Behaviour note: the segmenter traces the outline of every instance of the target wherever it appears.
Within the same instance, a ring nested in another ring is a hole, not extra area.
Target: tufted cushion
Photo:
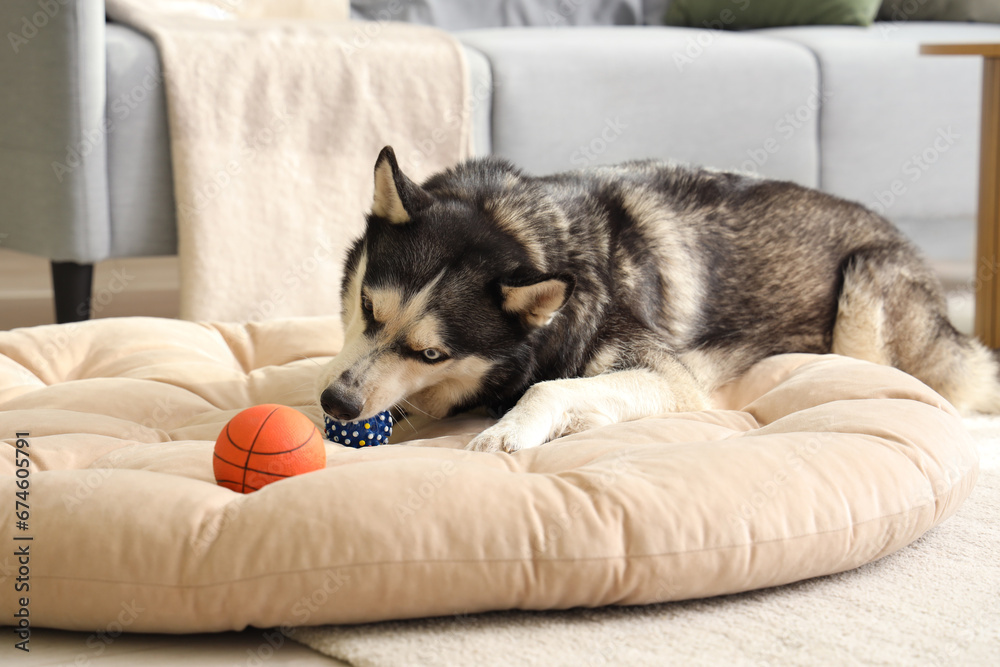
[[[124,318],[0,333],[0,431],[6,442],[0,462],[3,540],[30,535],[30,612],[33,625],[92,631],[119,621],[130,631],[180,632],[370,621],[509,608],[540,609],[656,602],[739,592],[850,569],[900,549],[954,512],[971,490],[978,470],[975,449],[952,407],[918,381],[894,369],[834,356],[789,355],[768,359],[716,395],[716,410],[666,415],[576,434],[515,455],[468,452],[460,448],[490,421],[474,413],[423,426],[402,424],[393,440],[414,439],[404,445],[357,450],[329,444],[327,469],[278,482],[245,496],[215,485],[212,475],[212,442],[231,415],[253,403],[280,402],[299,407],[317,421],[313,374],[341,343],[334,320],[302,319],[241,326]],[[31,459],[28,530],[15,528],[15,453],[17,432],[25,433]],[[0,596],[0,612],[9,620],[18,608],[14,595]]]

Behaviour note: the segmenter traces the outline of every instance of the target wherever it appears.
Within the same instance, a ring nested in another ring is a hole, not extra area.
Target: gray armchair
[[[177,244],[165,100],[156,48],[148,38],[124,27],[106,23],[103,2],[84,0],[41,2],[34,0],[7,0],[0,9],[0,23],[11,47],[0,59],[0,186],[3,202],[3,246],[51,259],[58,322],[74,321],[88,318],[93,263],[107,258],[175,254]]]

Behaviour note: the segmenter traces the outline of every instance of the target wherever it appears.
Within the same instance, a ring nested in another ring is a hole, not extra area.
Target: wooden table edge
[[[1000,258],[1000,44],[923,44],[920,48],[921,55],[962,55],[983,57],[979,185],[977,228],[975,287],[976,292],[974,334],[991,349],[1000,348],[1000,273],[998,269]]]
[[[920,54],[927,55],[970,55],[981,56],[991,58],[996,57],[1000,57],[1000,43],[968,43],[966,44],[922,44],[920,47]]]

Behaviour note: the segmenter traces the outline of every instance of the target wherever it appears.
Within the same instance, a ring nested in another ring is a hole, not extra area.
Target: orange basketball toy
[[[243,410],[231,419],[220,434],[215,444],[213,462],[214,473],[218,484],[235,491],[249,493],[267,484],[292,476],[324,468],[326,461],[326,450],[320,433],[308,417],[293,408],[272,404],[263,404]]]

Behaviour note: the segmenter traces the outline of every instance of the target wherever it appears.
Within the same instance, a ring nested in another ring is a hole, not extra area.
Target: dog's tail
[[[937,278],[907,244],[892,244],[856,252],[846,265],[833,334],[833,352],[895,366],[918,378],[937,391],[961,411],[1000,414],[1000,355],[973,338],[957,331],[947,318],[944,299]]]
[[[975,412],[993,414],[1000,414],[1000,351],[991,349],[976,339],[970,337],[963,340],[959,348],[959,362],[954,370],[956,376],[947,384],[950,391],[942,392],[957,408],[964,412]]]

